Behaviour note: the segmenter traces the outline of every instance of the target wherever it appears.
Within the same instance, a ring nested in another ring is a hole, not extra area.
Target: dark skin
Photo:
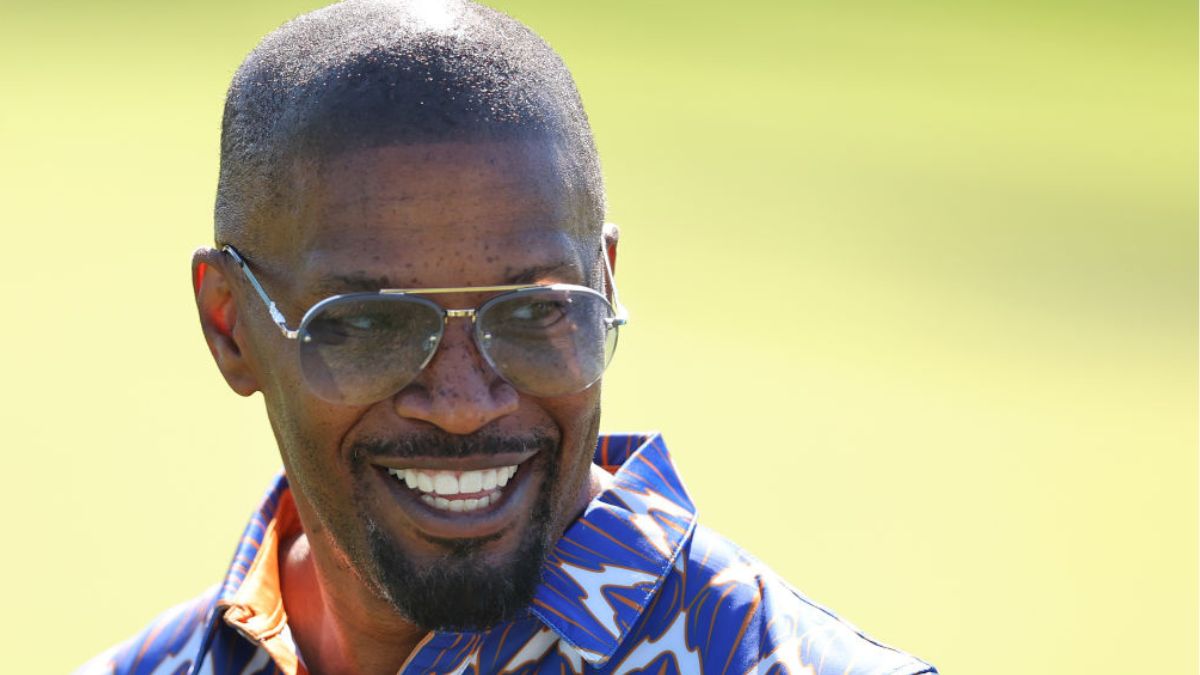
[[[610,476],[590,463],[599,423],[599,384],[567,396],[536,398],[519,392],[493,372],[477,350],[467,321],[452,321],[433,360],[415,381],[385,400],[362,406],[333,405],[313,395],[302,380],[294,341],[284,339],[244,277],[226,256],[212,249],[200,249],[192,262],[203,333],[228,386],[241,395],[262,392],[305,532],[284,544],[280,559],[283,599],[292,633],[313,673],[396,673],[428,631],[410,621],[388,602],[370,570],[360,508],[419,565],[435,565],[447,553],[442,540],[484,534],[487,541],[476,554],[484,564],[501,563],[512,553],[529,519],[530,499],[515,496],[489,521],[464,524],[448,515],[430,525],[388,496],[372,475],[359,484],[350,473],[352,444],[365,438],[397,440],[431,429],[459,436],[483,431],[518,436],[534,431],[555,438],[558,456],[532,459],[525,484],[514,495],[551,490],[552,515],[549,532],[555,538],[607,484]],[[299,196],[266,234],[265,250],[244,253],[293,328],[307,308],[331,293],[358,290],[350,276],[386,287],[424,288],[560,282],[597,286],[602,251],[615,263],[617,232],[610,227],[601,235],[577,224],[583,209],[564,178],[564,164],[554,142],[530,141],[398,145],[346,153],[323,163],[297,166],[295,176]],[[436,297],[446,307],[475,307],[490,295],[467,292]],[[542,486],[544,463],[559,461],[558,482]]]

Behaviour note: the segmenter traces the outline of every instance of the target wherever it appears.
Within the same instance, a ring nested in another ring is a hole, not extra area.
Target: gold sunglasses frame
[[[382,289],[364,295],[412,295],[417,296],[442,294],[491,292],[506,293],[537,289],[580,291],[601,295],[613,310],[614,318],[606,320],[611,328],[618,328],[628,323],[628,312],[620,301],[609,259],[602,251],[606,287],[611,290],[611,300],[603,294],[589,287],[570,284],[555,284],[545,285],[531,284],[403,289]],[[239,267],[265,305],[270,316],[285,338],[292,340],[300,339],[299,333],[309,315],[331,301],[337,300],[352,294],[337,294],[321,300],[308,309],[304,314],[298,328],[294,329],[288,326],[287,320],[254,274],[246,260],[232,245],[226,244],[220,250],[229,256]],[[469,318],[474,323],[477,312],[496,298],[492,298],[475,308],[443,308],[437,305],[446,323],[451,318]],[[306,340],[312,339],[305,335]]]

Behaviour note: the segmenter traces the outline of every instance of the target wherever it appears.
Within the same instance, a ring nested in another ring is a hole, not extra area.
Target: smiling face
[[[494,372],[478,350],[469,319],[449,319],[437,353],[412,383],[376,402],[353,406],[333,404],[314,395],[301,376],[297,342],[283,338],[243,277],[229,264],[226,269],[237,305],[237,338],[251,388],[262,392],[314,558],[330,577],[346,571],[367,593],[386,600],[403,617],[427,629],[489,626],[512,615],[530,600],[545,552],[596,491],[590,467],[599,421],[599,384],[569,395],[541,399],[520,392]],[[293,327],[309,307],[331,294],[386,288],[472,287],[524,283],[570,283],[600,289],[601,233],[579,221],[585,209],[566,178],[554,143],[525,141],[399,145],[351,152],[297,170],[294,209],[281,217],[268,251],[244,252],[261,281]],[[475,308],[496,293],[466,292],[426,296],[447,308]]]

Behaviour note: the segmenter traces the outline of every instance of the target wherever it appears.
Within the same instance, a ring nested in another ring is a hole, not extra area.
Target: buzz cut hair
[[[222,126],[219,176],[214,218],[216,244],[236,243],[248,250],[259,250],[295,196],[290,171],[300,161],[319,161],[348,151],[388,145],[464,141],[544,140],[558,144],[565,159],[568,188],[581,198],[578,223],[569,224],[574,231],[599,234],[605,216],[604,186],[590,126],[574,81],[559,55],[541,38],[511,16],[466,0],[345,0],[294,19],[265,37],[237,69],[226,97]]]

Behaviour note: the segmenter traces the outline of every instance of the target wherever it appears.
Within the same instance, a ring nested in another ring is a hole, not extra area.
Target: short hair
[[[218,244],[237,242],[249,250],[259,248],[269,216],[288,199],[288,168],[298,159],[318,159],[349,150],[387,145],[429,142],[549,138],[561,144],[571,188],[584,198],[576,229],[598,233],[604,217],[604,188],[590,127],[573,79],[558,54],[538,36],[510,16],[465,0],[346,0],[292,20],[264,38],[239,67],[227,93],[222,128],[219,179],[215,212],[215,234]]]

